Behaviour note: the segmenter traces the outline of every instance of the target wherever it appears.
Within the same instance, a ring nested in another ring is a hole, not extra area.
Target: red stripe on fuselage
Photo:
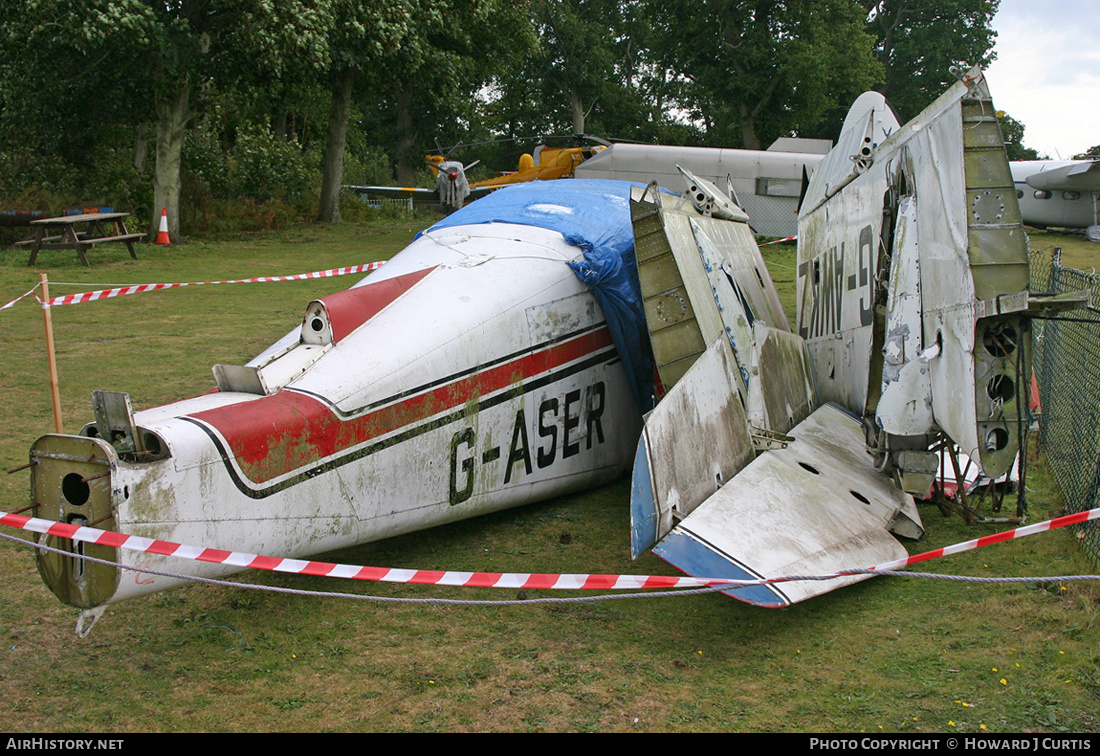
[[[579,360],[611,345],[610,333],[605,326],[594,331],[521,357],[505,362],[350,419],[341,419],[330,406],[313,397],[290,390],[282,390],[272,395],[190,415],[218,431],[225,440],[242,471],[253,483],[261,484],[407,426],[462,406],[472,398],[480,398],[521,383],[527,379]]]

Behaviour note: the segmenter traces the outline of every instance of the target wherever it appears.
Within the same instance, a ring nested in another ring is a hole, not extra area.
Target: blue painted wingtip
[[[650,468],[646,434],[643,430],[638,443],[632,475],[630,506],[631,526],[631,555],[634,560],[657,542],[658,511]]]
[[[722,578],[745,580],[758,579],[762,576],[750,572],[731,558],[722,554],[678,529],[665,536],[653,550],[656,555],[673,566],[690,575],[697,577]],[[760,585],[721,592],[740,601],[764,608],[780,608],[790,605],[791,601],[776,587]]]

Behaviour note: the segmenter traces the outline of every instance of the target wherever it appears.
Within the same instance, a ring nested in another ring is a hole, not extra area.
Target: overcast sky
[[[997,58],[986,72],[994,104],[1025,126],[1024,145],[1052,158],[1068,158],[1100,143],[1100,27],[1095,18],[1100,6],[1095,0],[1002,0],[992,25],[998,34],[995,46]]]

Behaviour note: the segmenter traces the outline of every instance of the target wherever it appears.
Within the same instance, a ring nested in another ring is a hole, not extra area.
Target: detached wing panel
[[[817,409],[804,338],[791,332],[764,262],[745,222],[702,216],[686,201],[635,188],[631,199],[639,272],[654,354],[668,393],[648,416],[636,457],[631,502],[633,555],[660,539],[653,551],[676,567],[696,576],[748,579],[827,574],[901,558],[907,552],[888,532],[900,514],[908,532],[920,531],[913,501],[874,467],[859,419],[833,405]],[[760,606],[781,607],[866,578],[860,576],[747,587],[728,591],[731,596]],[[760,447],[774,448],[757,456]]]
[[[890,479],[876,471],[866,450],[860,425],[851,415],[830,404],[819,409],[792,431],[794,441],[784,450],[766,451],[677,525],[656,547],[653,552],[681,570],[697,576],[751,579],[827,574],[903,558],[907,552],[886,530],[900,512],[912,509],[912,499],[892,485]],[[727,595],[763,607],[781,607],[860,581],[870,576],[852,576],[822,581],[787,582],[727,591]]]
[[[631,499],[632,553],[634,559],[668,533],[675,523],[691,512],[753,459],[754,451],[744,408],[738,394],[734,377],[738,369],[727,339],[719,335],[652,412],[648,414],[635,461]]]

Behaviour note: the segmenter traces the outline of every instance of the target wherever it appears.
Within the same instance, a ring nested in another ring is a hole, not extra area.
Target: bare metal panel
[[[872,467],[858,422],[834,406],[824,406],[793,430],[794,441],[784,450],[765,452],[697,509],[654,549],[659,556],[682,569],[705,563],[710,569],[707,575],[746,578],[825,574],[846,569],[866,567],[904,557],[907,551],[885,530],[892,520],[912,500]],[[730,591],[730,595],[764,606],[784,606],[868,578],[858,576],[825,581],[785,583],[766,589]]]
[[[31,449],[31,458],[34,462],[31,479],[31,495],[36,504],[34,516],[49,520],[110,530],[114,528],[115,498],[124,496],[121,487],[116,491],[113,485],[117,456],[110,444],[98,439],[50,434],[40,438]],[[46,585],[63,602],[84,608],[93,607],[106,601],[116,590],[120,579],[118,568],[76,558],[83,555],[113,562],[118,561],[118,550],[114,547],[83,543],[55,536],[39,536],[43,543],[62,552],[36,551],[36,557],[39,571]]]
[[[656,539],[662,538],[676,523],[709,497],[755,457],[744,408],[739,397],[737,375],[738,369],[728,342],[720,336],[714,339],[707,350],[646,418],[643,442],[647,444],[655,496],[652,511],[657,518]],[[653,544],[635,544],[635,554]]]

